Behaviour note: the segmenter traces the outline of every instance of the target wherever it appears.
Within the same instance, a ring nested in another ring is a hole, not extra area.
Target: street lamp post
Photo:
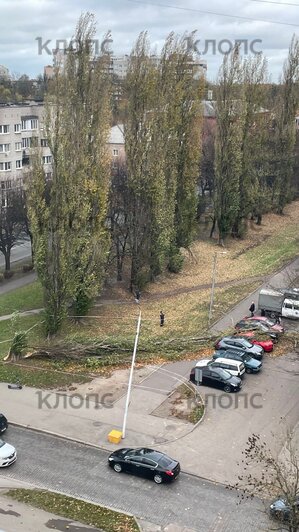
[[[122,435],[122,439],[124,439],[126,434],[126,425],[129,405],[130,403],[130,397],[132,384],[133,374],[137,349],[140,329],[141,321],[141,311],[140,309],[138,319],[135,339],[133,353],[131,366],[129,378],[128,388],[126,400],[125,410],[123,422]]]
[[[226,254],[227,252],[220,252],[215,251],[214,255],[213,264],[212,275],[212,279],[211,294],[209,311],[208,320],[208,329],[210,326],[210,324],[212,316],[212,312],[214,300],[215,280],[216,276],[217,264],[217,258],[218,254]]]

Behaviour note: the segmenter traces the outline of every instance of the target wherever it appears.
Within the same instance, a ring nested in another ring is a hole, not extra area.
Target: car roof
[[[212,360],[211,358],[200,359],[196,364],[195,367],[200,367],[207,366],[209,362],[213,361]]]
[[[226,358],[228,358],[228,355],[231,354],[236,355],[240,355],[240,356],[245,354],[245,352],[244,350],[232,349],[222,350],[224,349],[218,349],[220,350],[216,350],[215,354],[220,354],[218,358],[222,356]]]
[[[227,357],[218,357],[217,359],[213,361],[213,363],[217,362],[217,363],[221,362],[226,363],[229,361],[233,362],[233,363],[238,365],[243,363],[242,362],[242,361],[231,359],[230,359]]]

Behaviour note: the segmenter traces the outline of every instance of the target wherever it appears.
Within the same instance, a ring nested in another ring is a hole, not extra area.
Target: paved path
[[[269,530],[269,522],[262,503],[258,500],[246,501],[238,506],[236,493],[207,481],[183,474],[174,483],[158,486],[153,482],[125,474],[118,475],[107,467],[107,452],[69,442],[43,434],[37,435],[33,431],[10,427],[4,439],[15,445],[18,451],[18,461],[8,469],[1,472],[1,476],[28,482],[38,487],[56,490],[75,497],[79,497],[132,514],[138,517],[164,527],[171,524],[177,524],[180,532],[187,526],[198,532],[254,532],[258,530]]]
[[[11,255],[11,263],[14,263],[22,260],[28,257],[31,257],[31,245],[30,241],[26,240],[24,242],[17,245],[12,248]],[[4,254],[0,253],[0,267],[3,267],[5,264]]]
[[[26,285],[33,283],[37,278],[37,276],[35,272],[32,272],[25,274],[21,277],[14,279],[13,278],[9,281],[5,282],[5,284],[0,284],[0,296],[3,294],[7,293],[14,290]]]
[[[243,317],[249,314],[249,308],[252,301],[254,301],[257,308],[259,289],[268,287],[275,288],[288,287],[295,279],[299,277],[299,257],[298,257],[279,272],[271,277],[268,277],[266,282],[261,286],[232,309],[221,319],[211,326],[211,332],[218,332],[223,331],[232,326]]]

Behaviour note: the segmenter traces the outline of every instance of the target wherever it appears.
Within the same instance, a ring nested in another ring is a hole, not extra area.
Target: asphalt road
[[[27,482],[38,487],[56,490],[72,496],[85,498],[91,501],[131,513],[148,521],[165,526],[171,523],[176,523],[182,526],[188,526],[200,532],[250,532],[262,530],[270,530],[269,522],[262,503],[258,500],[242,502],[239,506],[236,493],[226,489],[222,486],[183,473],[173,484],[157,485],[153,482],[125,474],[117,474],[107,466],[107,452],[96,449],[25,429],[10,426],[4,439],[14,445],[18,452],[18,461],[9,468],[0,470],[0,488],[1,486],[1,476]]]
[[[14,247],[13,248],[11,252],[11,263],[16,262],[28,257],[31,257],[31,244],[29,240],[25,240],[24,242],[19,244]],[[5,261],[4,256],[1,252],[0,255],[0,266],[5,266]]]

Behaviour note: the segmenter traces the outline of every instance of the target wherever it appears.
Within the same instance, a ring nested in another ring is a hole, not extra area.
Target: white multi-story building
[[[27,104],[0,104],[0,185],[1,191],[17,186],[22,186],[25,174],[29,167],[30,159],[30,152],[32,147],[39,147],[43,163],[46,178],[51,178],[51,153],[47,143],[46,134],[44,127],[44,104],[36,102],[30,102]]]

